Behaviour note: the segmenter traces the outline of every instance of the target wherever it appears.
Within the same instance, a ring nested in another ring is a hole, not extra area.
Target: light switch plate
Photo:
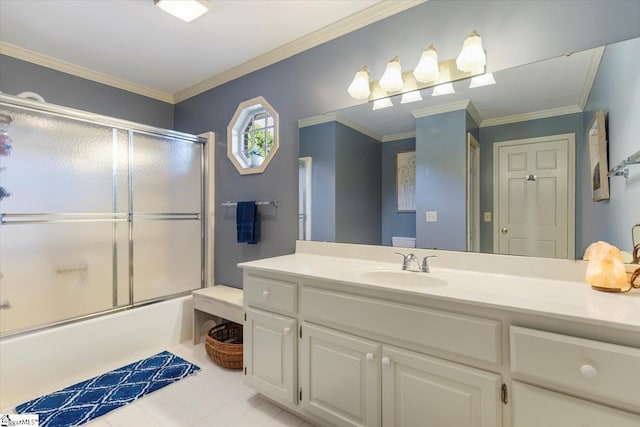
[[[483,221],[486,222],[491,222],[492,220],[492,216],[491,212],[484,212],[483,217]]]
[[[426,214],[426,222],[437,222],[437,211],[427,211]]]

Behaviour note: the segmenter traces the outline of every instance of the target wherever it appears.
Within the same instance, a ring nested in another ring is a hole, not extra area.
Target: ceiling
[[[177,102],[233,79],[425,1],[421,0],[210,0],[211,10],[205,15],[188,24],[155,7],[153,0],[0,0],[0,52],[6,54],[168,102]]]

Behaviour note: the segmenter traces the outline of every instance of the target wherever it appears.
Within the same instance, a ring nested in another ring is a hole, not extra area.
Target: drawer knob
[[[262,292],[262,294],[264,298],[269,298],[270,294],[270,291],[266,290]]]
[[[390,365],[391,363],[390,358],[386,357],[383,357],[382,360],[382,364],[385,365]]]
[[[580,371],[581,373],[585,378],[592,379],[596,377],[598,373],[597,369],[591,365],[587,364],[580,366]]]
[[[284,330],[284,334],[286,335],[290,334],[291,330],[289,327],[285,327]]]
[[[374,359],[374,357],[373,353],[367,353],[366,356],[366,360],[371,361],[375,360]]]

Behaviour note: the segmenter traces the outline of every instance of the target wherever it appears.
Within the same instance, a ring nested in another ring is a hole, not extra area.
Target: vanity
[[[479,427],[596,426],[636,427],[640,425],[640,293],[636,290],[626,295],[595,292],[584,281],[585,262],[413,249],[419,259],[432,254],[431,273],[401,271],[402,259],[393,253],[395,248],[298,241],[295,254],[242,263],[244,283],[244,365],[245,383],[276,403],[320,426],[475,426]]]

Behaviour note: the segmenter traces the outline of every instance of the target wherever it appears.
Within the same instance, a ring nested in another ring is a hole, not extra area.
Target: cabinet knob
[[[390,358],[386,357],[383,357],[381,362],[382,362],[383,365],[390,365],[391,363]]]
[[[269,298],[270,294],[270,291],[266,290],[262,292],[262,294],[264,298]]]
[[[592,379],[596,377],[598,373],[597,369],[591,365],[587,364],[580,366],[580,371],[581,373],[585,378]]]
[[[373,353],[367,353],[366,356],[366,360],[371,361],[375,360],[374,359],[374,357]]]
[[[284,330],[284,334],[288,335],[289,333],[290,335],[291,329],[289,327],[285,327]]]

